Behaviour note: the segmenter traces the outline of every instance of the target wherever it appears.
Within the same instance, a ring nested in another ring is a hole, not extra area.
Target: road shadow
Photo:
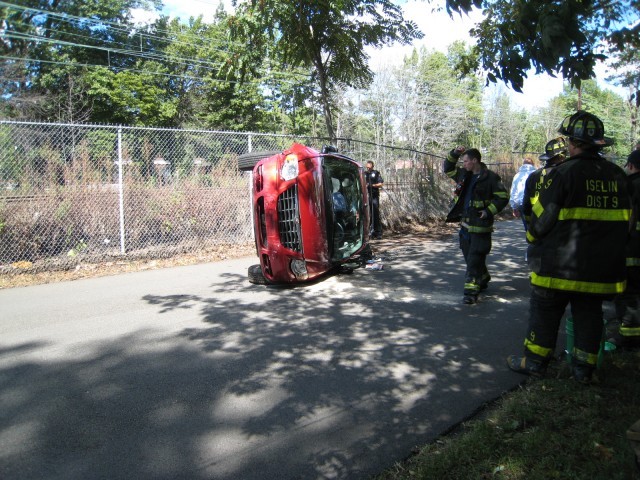
[[[57,360],[35,361],[40,344],[33,342],[0,351],[0,477],[4,479],[132,479],[252,479],[367,478],[409,455],[414,445],[429,442],[522,380],[504,367],[505,355],[521,351],[528,300],[528,275],[524,261],[524,241],[512,221],[499,224],[489,262],[493,281],[477,306],[461,305],[464,270],[456,239],[380,243],[373,248],[386,267],[379,272],[360,269],[300,288],[270,288],[249,284],[243,272],[229,272],[212,281],[207,295],[145,295],[144,299],[159,317],[179,309],[198,317],[198,325],[161,338],[154,331],[135,331],[75,356],[71,352]]]

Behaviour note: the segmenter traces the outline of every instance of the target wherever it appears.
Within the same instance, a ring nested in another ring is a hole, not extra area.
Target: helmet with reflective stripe
[[[609,138],[604,138],[604,126],[602,121],[596,116],[580,109],[579,111],[571,115],[566,116],[558,128],[558,132],[568,137],[590,145],[605,146],[613,144],[613,140]]]
[[[539,159],[543,161],[548,161],[557,157],[562,157],[558,159],[563,161],[566,157],[568,152],[566,142],[563,137],[558,137],[551,140],[546,144],[545,149],[545,153],[539,156]]]

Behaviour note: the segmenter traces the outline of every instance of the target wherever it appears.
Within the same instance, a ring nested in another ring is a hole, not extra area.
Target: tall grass
[[[563,361],[552,364],[550,375],[541,380],[529,380],[488,407],[476,418],[464,423],[455,432],[421,448],[415,456],[376,477],[377,480],[426,479],[454,479],[458,480],[497,479],[519,480],[574,479],[638,480],[640,475],[634,464],[634,453],[625,435],[626,431],[640,416],[640,352],[617,352],[607,357],[597,375],[597,383],[586,386],[569,379],[568,369]]]

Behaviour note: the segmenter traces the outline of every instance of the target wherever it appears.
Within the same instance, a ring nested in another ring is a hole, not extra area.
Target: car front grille
[[[278,201],[278,223],[280,238],[283,245],[288,248],[299,253],[302,252],[299,215],[298,192],[297,185],[293,185],[279,196]]]

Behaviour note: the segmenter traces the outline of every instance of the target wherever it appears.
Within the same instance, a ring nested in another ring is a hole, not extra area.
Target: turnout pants
[[[574,350],[571,355],[575,363],[583,364],[595,368],[597,364],[597,358],[603,331],[603,313],[602,308],[603,296],[556,290],[533,286],[530,299],[529,323],[527,335],[525,339],[525,357],[537,362],[545,364],[554,356],[559,327],[567,305],[571,304],[571,314],[573,319],[574,337]]]
[[[470,233],[466,228],[462,227],[459,233],[460,241],[460,245],[466,264],[464,295],[470,295],[477,296],[481,289],[486,288],[491,277],[488,272],[486,265],[486,257],[490,253],[492,246],[492,242],[491,233]]]
[[[616,313],[620,320],[619,333],[622,341],[630,346],[640,346],[640,267],[633,266],[627,268],[627,287],[624,293],[620,295],[615,299]]]

